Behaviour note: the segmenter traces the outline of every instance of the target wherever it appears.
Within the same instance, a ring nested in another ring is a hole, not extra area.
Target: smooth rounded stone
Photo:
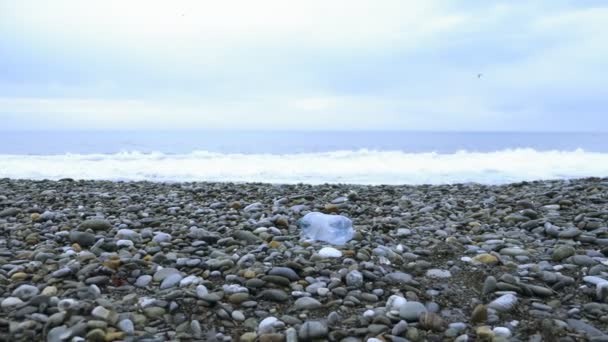
[[[324,258],[338,258],[342,257],[342,252],[335,248],[331,247],[325,247],[320,250],[319,249],[318,255]]]
[[[91,219],[89,220],[83,221],[79,226],[81,230],[85,230],[90,229],[94,231],[106,231],[111,229],[112,227],[111,223],[106,220],[98,219]]]
[[[121,240],[129,240],[136,243],[141,241],[142,239],[141,235],[137,232],[133,230],[129,229],[119,229],[115,237],[116,239]]]
[[[576,228],[569,228],[565,230],[558,233],[558,237],[561,238],[567,239],[571,239],[578,236],[582,234],[582,231]]]
[[[284,291],[276,289],[269,289],[261,292],[260,297],[266,300],[277,302],[285,302],[289,300],[290,296]]]
[[[12,296],[17,297],[22,300],[28,300],[35,296],[39,294],[40,291],[37,287],[30,285],[25,284],[18,287],[12,292]]]
[[[117,317],[116,313],[103,307],[104,306],[97,306],[92,310],[91,315],[105,321],[107,321],[114,322]]]
[[[89,285],[93,284],[98,285],[102,285],[107,284],[110,280],[111,279],[107,276],[93,276],[95,277],[90,277],[85,280],[85,284]]]
[[[422,313],[427,312],[427,309],[422,303],[414,301],[409,301],[402,305],[401,305],[399,313],[400,317],[405,320],[409,322],[413,322],[418,321]]]
[[[209,294],[209,292],[206,286],[201,284],[196,287],[196,293],[197,297],[202,299],[205,296]]]
[[[278,327],[282,325],[282,323],[278,318],[274,317],[270,316],[272,317],[267,317],[260,322],[258,326],[258,331],[257,329],[258,334],[274,333],[277,328]]]
[[[367,310],[363,313],[363,317],[372,318],[376,315],[375,311],[373,310]]]
[[[485,280],[482,289],[482,295],[484,296],[494,292],[496,290],[497,286],[497,282],[496,278],[492,276],[488,276]]]
[[[496,327],[492,330],[494,334],[494,335],[500,337],[508,338],[512,336],[511,330],[505,327]]]
[[[25,304],[20,298],[16,297],[7,297],[0,303],[0,307],[4,309],[10,309],[19,307],[24,305]]]
[[[156,232],[152,240],[154,242],[158,244],[171,242],[170,241],[172,240],[172,236],[170,234],[162,232]]]
[[[57,307],[59,311],[61,311],[65,312],[77,310],[79,308],[80,304],[77,300],[71,298],[67,298],[61,300],[57,302]]]
[[[488,320],[488,313],[487,306],[482,304],[478,304],[473,310],[470,319],[471,324],[475,324],[484,323]]]
[[[529,252],[523,249],[519,248],[504,248],[499,251],[500,254],[510,256],[525,256],[529,255]]]
[[[242,311],[236,310],[235,310],[231,313],[231,317],[235,320],[240,322],[245,321],[246,318]]]
[[[239,292],[233,294],[228,297],[228,301],[233,304],[240,304],[249,300],[249,293]]]
[[[605,333],[593,326],[581,320],[573,319],[567,319],[566,321],[569,327],[574,330],[581,332],[587,335],[587,337],[606,337],[606,333]]]
[[[534,295],[541,297],[548,297],[553,295],[554,291],[549,288],[543,287],[544,286],[533,285],[527,284],[529,285],[525,285],[526,288],[534,293]]]
[[[301,279],[300,278],[296,272],[292,269],[288,267],[273,267],[268,273],[269,275],[280,276],[288,279],[293,282],[293,281],[297,281]]]
[[[410,274],[405,273],[401,272],[391,272],[393,273],[389,273],[384,277],[389,283],[397,285],[402,284],[407,284],[412,282],[413,278]]]
[[[570,246],[559,246],[553,250],[552,256],[552,260],[556,261],[560,261],[574,255],[576,251],[575,251],[574,247]]]
[[[198,297],[201,299],[206,302],[211,303],[209,304],[214,304],[220,301],[221,300],[220,296],[214,293],[209,293]]]
[[[389,328],[387,325],[379,324],[369,324],[367,328],[369,334],[374,335],[378,335],[384,332],[389,330]]]
[[[53,286],[47,286],[42,290],[41,295],[45,296],[52,297],[57,295],[58,291],[57,287]]]
[[[488,304],[488,307],[500,312],[505,312],[509,311],[514,308],[514,307],[517,303],[518,299],[515,295],[511,294],[506,294],[497,298]]]
[[[325,288],[327,287],[327,283],[323,282],[316,282],[307,286],[305,290],[306,290],[306,292],[313,294],[317,293],[318,289]]]
[[[72,270],[68,267],[63,267],[51,273],[51,276],[54,278],[60,278],[65,277],[71,274],[72,274]]]
[[[345,278],[347,286],[359,288],[363,286],[364,280],[362,273],[356,270],[353,270],[348,273]]]
[[[0,218],[15,216],[17,216],[21,211],[17,208],[7,208],[5,209],[0,211]]]
[[[426,277],[430,278],[445,279],[450,278],[451,276],[451,272],[447,270],[435,269],[428,269],[426,273]]]
[[[258,336],[257,333],[253,332],[249,332],[242,334],[239,339],[240,342],[255,342]]]
[[[69,238],[72,243],[76,243],[81,246],[84,247],[88,247],[94,245],[96,241],[96,239],[95,235],[87,232],[77,231],[70,231],[69,236]]]
[[[455,323],[451,323],[448,325],[448,329],[452,329],[455,333],[456,334],[452,337],[455,337],[463,332],[467,329],[467,324],[463,322],[453,322]]]
[[[243,230],[238,230],[233,233],[233,238],[237,240],[244,241],[249,245],[253,245],[257,244],[261,241],[260,238],[253,233],[249,231]]]
[[[328,328],[326,324],[320,321],[307,321],[301,325],[298,333],[298,337],[303,340],[306,341],[323,338],[327,336],[329,332]]]
[[[472,258],[473,262],[489,265],[494,265],[498,263],[499,259],[494,255],[486,253],[481,253],[483,254],[479,254]]]
[[[177,273],[174,273],[169,275],[161,282],[160,289],[162,290],[174,287],[178,285],[183,278],[181,274]]]
[[[379,301],[378,295],[377,297],[376,295],[369,293],[362,293],[359,298],[360,299],[367,302],[375,303]]]
[[[120,240],[116,241],[116,247],[119,248],[133,248],[134,246],[134,242],[130,240]]]
[[[153,276],[153,280],[157,282],[161,282],[170,275],[173,274],[180,274],[180,271],[174,268],[163,268],[156,271]]]
[[[407,330],[408,326],[407,322],[403,320],[402,320],[393,326],[393,327],[391,331],[391,334],[395,336],[403,336]]]
[[[444,320],[438,315],[434,313],[430,312],[423,312],[419,318],[419,324],[423,329],[437,331],[444,331],[446,324]]]
[[[180,287],[187,287],[193,285],[199,285],[202,280],[200,277],[192,275],[185,277],[180,281],[179,286]]]
[[[166,311],[164,308],[155,306],[151,306],[153,307],[147,307],[143,309],[143,312],[146,317],[153,319],[159,318],[165,315]]]
[[[412,232],[410,229],[404,228],[398,228],[396,232],[396,236],[400,237],[404,237],[409,236],[413,233]]]
[[[278,285],[284,287],[289,287],[291,282],[289,279],[281,276],[271,275],[267,275],[262,277],[262,280],[267,283],[270,283]]]
[[[495,336],[493,331],[492,331],[490,326],[480,326],[476,328],[475,332],[478,339],[483,340],[492,340]]]
[[[117,327],[122,331],[128,335],[133,335],[135,332],[135,330],[133,322],[129,319],[123,319],[117,323]]]
[[[571,262],[577,265],[582,266],[592,266],[596,264],[596,261],[592,258],[586,255],[575,255],[571,257]]]
[[[148,275],[142,275],[138,277],[134,285],[139,288],[144,288],[148,286],[151,282],[153,278],[152,276]]]
[[[47,335],[47,342],[60,342],[67,341],[73,334],[73,330],[69,329],[66,325],[60,325],[62,326],[57,326],[49,330],[48,334]]]
[[[323,305],[317,300],[313,298],[309,297],[301,297],[294,302],[293,307],[297,310],[314,310],[318,309],[323,308]]]
[[[399,311],[401,307],[407,303],[406,299],[400,296],[396,295],[391,295],[388,299],[386,305],[386,307],[388,311]]]
[[[105,338],[106,334],[104,330],[100,329],[93,329],[86,334],[86,339],[87,341],[96,342],[105,342]]]
[[[221,287],[223,291],[226,295],[230,295],[238,293],[247,293],[249,292],[247,288],[239,285],[237,284],[226,284]]]

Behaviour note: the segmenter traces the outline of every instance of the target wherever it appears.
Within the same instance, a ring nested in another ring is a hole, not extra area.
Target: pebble
[[[502,185],[456,184],[415,186],[388,186],[220,183],[184,183],[0,180],[0,213],[9,213],[0,218],[0,260],[0,340],[37,340],[46,335],[49,341],[169,340],[266,341],[422,341],[449,340],[538,341],[549,331],[559,338],[605,339],[603,329],[608,319],[608,215],[605,209],[608,178],[594,178],[582,180],[526,182]],[[353,219],[354,237],[338,249],[317,241],[300,240],[298,220],[309,212],[326,210]]]
[[[341,258],[342,256],[342,252],[332,247],[324,247],[318,252],[319,256],[320,256],[324,258]]]
[[[274,317],[267,317],[260,322],[258,328],[258,334],[273,333],[278,325],[279,321],[278,318]]]
[[[488,307],[498,311],[505,312],[510,311],[516,305],[518,300],[516,296],[512,294],[506,294],[497,298],[491,302],[488,306]]]
[[[152,281],[153,277],[149,275],[142,275],[138,277],[134,285],[137,287],[142,288],[144,288],[148,286]]]
[[[22,300],[28,300],[35,296],[39,294],[39,292],[40,292],[38,288],[34,286],[26,284],[18,286],[12,293],[12,296],[17,297]]]
[[[400,310],[399,313],[400,317],[406,321],[411,322],[418,321],[422,313],[427,312],[427,309],[422,303],[414,301],[409,301],[400,306]]]
[[[428,269],[426,273],[426,277],[432,278],[445,279],[450,278],[451,276],[451,272],[447,270],[435,269]]]
[[[160,286],[160,290],[166,289],[177,286],[183,278],[179,273],[173,273],[166,277],[162,282]]]
[[[122,331],[128,335],[133,335],[135,332],[135,330],[133,322],[129,319],[124,319],[120,321],[119,321],[117,325],[118,328]]]
[[[363,286],[363,276],[360,271],[354,270],[349,272],[346,276],[346,284],[351,287],[354,287],[359,288]]]
[[[328,328],[323,322],[319,321],[307,321],[302,324],[299,330],[298,335],[299,339],[306,341],[309,341],[314,339],[318,339],[325,338],[328,334]]]
[[[23,305],[24,303],[20,298],[14,297],[7,297],[0,303],[0,307],[4,309],[9,309],[19,307]]]
[[[320,302],[313,298],[309,297],[302,297],[300,298],[299,298],[294,302],[293,307],[297,310],[314,310],[322,308],[323,306]]]

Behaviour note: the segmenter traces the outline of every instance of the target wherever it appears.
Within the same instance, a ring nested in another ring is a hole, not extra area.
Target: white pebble
[[[391,311],[396,310],[394,311],[399,311],[402,306],[406,304],[407,300],[404,298],[400,296],[396,295],[391,295],[388,299],[386,305],[387,310]]]
[[[504,327],[495,327],[493,330],[494,334],[497,336],[503,337],[507,337],[507,338],[511,336],[511,332],[508,328]]]
[[[165,233],[161,232],[157,232],[153,239],[154,242],[157,243],[170,242],[172,237],[171,236],[170,234]]]
[[[268,317],[263,320],[260,323],[258,327],[258,334],[273,333],[275,330],[275,325],[280,322],[276,317]]]
[[[373,318],[375,316],[375,312],[372,310],[368,310],[363,313],[363,316],[369,318]]]
[[[342,252],[332,247],[324,247],[318,252],[319,256],[326,258],[338,258],[342,257]]]
[[[119,248],[130,248],[134,247],[134,245],[133,241],[129,240],[119,240],[117,241],[116,242],[116,246]]]
[[[179,284],[180,287],[185,287],[191,285],[199,285],[202,280],[200,277],[192,275],[191,275],[182,279]]]
[[[203,285],[198,285],[196,288],[196,293],[197,297],[201,298],[209,293],[207,287]]]
[[[489,307],[498,311],[505,312],[511,310],[516,304],[518,300],[516,296],[512,294],[506,294],[502,296],[497,298],[488,305]]]
[[[23,305],[24,303],[22,300],[16,297],[8,297],[1,302],[0,307],[4,309],[16,307]]]

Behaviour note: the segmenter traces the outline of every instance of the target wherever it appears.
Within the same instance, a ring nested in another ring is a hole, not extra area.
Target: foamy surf
[[[408,153],[397,151],[374,151],[368,150],[289,154],[227,154],[198,151],[186,154],[175,154],[128,152],[113,154],[16,155],[0,155],[0,177],[27,179],[53,179],[70,178],[77,179],[138,181],[142,180],[167,182],[188,181],[292,183],[318,184],[323,183],[378,184],[439,184],[469,182],[488,184],[500,184],[522,181],[608,176],[608,153],[587,152],[582,150],[566,151],[537,151],[533,149],[514,149],[487,153],[462,151],[450,154],[428,153]]]

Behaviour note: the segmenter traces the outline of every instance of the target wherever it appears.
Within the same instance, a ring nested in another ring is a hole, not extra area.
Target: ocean
[[[271,132],[117,132],[0,132],[0,177],[27,179],[56,179],[67,178],[124,181],[141,180],[170,182],[197,181],[293,183],[410,184],[436,184],[470,182],[497,184],[524,181],[608,176],[608,133],[518,133],[496,132],[353,132]]]

